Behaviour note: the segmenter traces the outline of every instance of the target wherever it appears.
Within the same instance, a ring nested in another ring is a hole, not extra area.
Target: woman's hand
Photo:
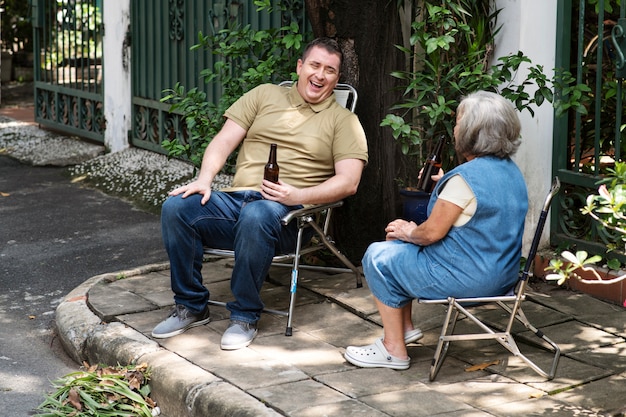
[[[441,168],[439,168],[439,170],[437,174],[436,175],[432,175],[431,178],[433,181],[437,182],[442,178],[445,173],[443,169]],[[422,167],[419,172],[418,175],[418,180],[420,179],[423,173],[424,167]]]
[[[413,243],[411,236],[413,232],[417,227],[416,223],[400,219],[396,219],[388,224],[385,229],[386,235],[386,240],[401,240],[406,242]]]

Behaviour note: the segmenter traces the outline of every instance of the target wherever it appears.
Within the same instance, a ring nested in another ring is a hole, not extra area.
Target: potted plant
[[[606,243],[607,253],[611,252],[616,255],[626,256],[626,162],[616,162],[614,169],[608,169],[608,175],[600,181],[597,193],[587,196],[586,205],[580,210],[583,214],[588,215],[602,227],[616,232],[619,237],[618,241]],[[618,273],[609,275],[595,266],[604,258],[597,254],[591,256],[585,251],[577,251],[575,254],[568,250],[561,252],[561,258],[551,259],[549,265],[544,269],[553,273],[546,275],[546,280],[556,281],[560,286],[573,277],[576,283],[593,286],[599,285],[612,286],[619,290],[620,300],[626,308],[626,296],[623,292],[622,282],[626,279],[626,272],[620,270],[621,264],[617,258],[609,259],[606,264],[609,270],[618,271]]]
[[[460,99],[465,95],[478,90],[496,91],[512,101],[519,110],[526,109],[532,113],[531,105],[540,105],[546,100],[564,106],[562,102],[554,100],[553,90],[548,86],[550,82],[540,66],[531,66],[531,61],[522,52],[498,58],[495,65],[490,65],[494,48],[494,39],[499,30],[497,23],[498,10],[493,10],[493,0],[416,0],[411,3],[414,13],[400,13],[411,18],[404,21],[404,26],[410,26],[410,36],[405,39],[405,45],[397,46],[406,56],[407,68],[391,73],[402,83],[403,98],[382,121],[381,126],[389,126],[405,159],[405,169],[399,181],[404,197],[404,217],[414,220],[410,215],[415,203],[410,202],[411,194],[423,200],[430,196],[413,192],[418,173],[438,137],[443,134],[448,138],[443,157],[443,169],[448,170],[457,164],[453,143],[454,114]],[[563,71],[551,81],[554,87],[565,85],[574,79]],[[514,82],[514,77],[523,64],[529,66],[526,77],[522,81]],[[584,107],[571,95],[568,104],[584,111]],[[535,90],[532,96],[525,89],[531,85]],[[582,90],[586,86],[576,86]]]

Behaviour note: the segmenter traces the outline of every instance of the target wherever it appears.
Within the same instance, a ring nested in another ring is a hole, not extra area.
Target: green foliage
[[[405,53],[412,64],[409,70],[392,72],[393,76],[405,82],[403,100],[392,108],[395,112],[386,116],[380,125],[391,127],[393,135],[405,155],[421,155],[423,142],[441,135],[453,136],[454,114],[460,100],[463,96],[478,90],[485,90],[498,92],[515,104],[520,111],[527,110],[534,116],[533,107],[542,105],[546,101],[554,104],[557,114],[561,114],[571,107],[584,113],[588,87],[583,85],[574,85],[572,75],[562,70],[550,81],[541,66],[535,65],[522,52],[498,58],[495,65],[488,66],[493,48],[493,39],[498,30],[496,23],[499,10],[490,13],[491,0],[455,0],[431,1],[425,0],[419,2],[416,19],[412,24],[410,47],[396,46]],[[515,81],[516,75],[527,74],[519,81]],[[554,91],[560,92],[557,96]]]
[[[604,3],[604,10],[608,13],[613,13],[614,4],[617,9],[621,5],[621,0],[589,0],[589,4],[595,6],[595,10],[597,14],[600,6],[600,2]]]
[[[597,194],[591,194],[587,197],[586,204],[580,211],[584,214],[590,216],[603,227],[616,231],[620,234],[622,241],[621,248],[613,244],[607,244],[608,251],[618,251],[622,254],[626,253],[625,247],[626,243],[626,162],[616,162],[614,169],[608,169],[609,175],[600,181]],[[573,272],[579,268],[585,268],[598,262],[603,258],[599,255],[590,256],[584,251],[577,251],[575,255],[569,251],[563,251],[560,258],[552,259],[546,270],[553,271],[553,274],[549,274],[545,279],[556,280],[560,285],[576,273]],[[607,264],[608,269],[617,270],[621,268],[621,263],[616,259],[608,259]]]
[[[33,28],[30,20],[31,14],[30,5],[28,1],[20,0],[3,0],[1,5],[2,9],[0,26],[3,49],[15,52],[20,51],[33,52]]]
[[[608,169],[609,175],[597,183],[601,184],[597,194],[592,194],[587,197],[586,206],[581,209],[582,214],[590,215],[593,219],[599,222],[601,226],[619,232],[621,235],[622,243],[626,243],[626,163],[622,162],[616,162],[613,169]],[[623,246],[620,251],[625,252]]]
[[[562,256],[567,262],[567,263],[560,259],[551,259],[549,265],[546,270],[556,272],[553,274],[546,275],[546,280],[557,280],[558,285],[562,285],[574,272],[576,270],[580,268],[584,268],[590,265],[594,265],[602,259],[602,257],[597,255],[589,257],[587,251],[578,251],[574,254],[568,251],[563,251]]]
[[[263,83],[274,83],[287,79],[295,79],[295,68],[303,40],[298,23],[292,22],[278,29],[254,30],[249,26],[221,30],[215,35],[198,34],[198,43],[191,48],[195,50],[209,50],[219,58],[212,67],[202,71],[200,75],[205,82],[221,86],[221,96],[216,103],[207,101],[206,93],[198,88],[187,89],[178,83],[175,87],[164,91],[165,97],[160,101],[172,104],[169,110],[183,115],[185,124],[185,136],[163,141],[162,146],[167,150],[170,157],[186,158],[199,168],[206,147],[224,124],[223,115],[226,109],[247,91]],[[234,173],[236,152],[229,159],[224,169],[224,173]],[[271,11],[269,3],[262,1],[255,1],[260,10]]]
[[[148,383],[150,374],[146,364],[137,366],[115,367],[107,367],[93,366],[85,371],[68,374],[53,383],[56,389],[39,407],[37,417],[91,416],[104,417],[152,417],[156,404],[149,398],[150,390]]]

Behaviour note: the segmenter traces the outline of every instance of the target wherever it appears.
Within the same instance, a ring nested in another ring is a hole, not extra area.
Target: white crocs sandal
[[[410,364],[410,359],[400,359],[389,354],[382,341],[382,339],[377,339],[375,343],[371,345],[361,347],[351,346],[347,347],[344,357],[349,362],[357,366],[369,368],[374,368],[378,367],[389,368],[399,370],[405,370],[409,368]]]
[[[404,336],[404,340],[405,344],[408,344],[413,343],[419,340],[423,337],[423,334],[420,329],[416,328],[416,329],[405,332]]]
[[[419,340],[423,337],[423,332],[419,329],[418,328],[404,332],[404,341],[405,345],[409,345],[407,344],[413,343]],[[384,338],[384,331],[383,333],[383,340]]]

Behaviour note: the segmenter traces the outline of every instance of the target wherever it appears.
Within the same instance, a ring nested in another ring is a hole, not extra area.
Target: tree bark
[[[364,171],[359,190],[356,195],[346,200],[343,208],[337,212],[336,227],[337,241],[350,259],[358,263],[370,242],[384,239],[384,226],[400,214],[398,186],[395,181],[402,167],[397,161],[402,158],[389,129],[380,127],[380,123],[393,104],[399,101],[401,92],[396,89],[395,79],[390,75],[391,71],[404,69],[404,56],[394,45],[403,43],[396,1],[366,0],[306,0],[307,14],[316,37],[325,36],[337,39],[344,53],[341,82],[346,82],[357,88],[359,96],[356,109],[368,139],[369,162]]]

